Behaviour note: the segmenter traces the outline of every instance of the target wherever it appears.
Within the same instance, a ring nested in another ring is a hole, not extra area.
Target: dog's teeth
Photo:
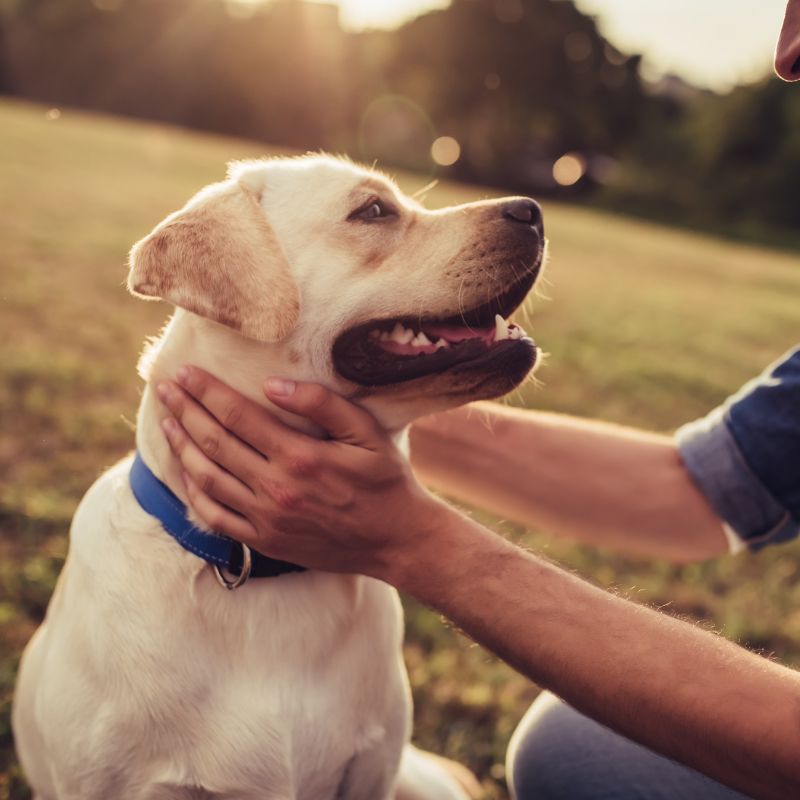
[[[376,329],[371,331],[370,331],[369,335],[368,335],[370,339],[380,339],[381,335],[381,331]]]
[[[436,345],[437,349],[450,347],[450,342],[443,338],[440,338],[436,343]]]
[[[501,341],[509,339],[509,328],[504,318],[499,314],[497,314],[495,320],[496,324],[495,341]]]
[[[407,329],[400,323],[396,323],[393,329],[389,335],[389,339],[400,344],[410,344],[415,337],[415,333],[413,330]]]
[[[392,335],[388,332],[384,331],[380,333],[379,337],[380,341],[389,341],[392,339]]]
[[[523,338],[523,332],[521,328],[516,326],[510,329],[509,338],[513,340],[519,340]]]
[[[425,332],[421,332],[412,340],[411,344],[418,347],[430,346],[432,344],[428,337],[423,333]]]

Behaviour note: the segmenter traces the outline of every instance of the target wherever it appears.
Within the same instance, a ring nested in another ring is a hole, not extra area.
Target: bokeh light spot
[[[496,73],[488,73],[484,79],[484,85],[488,90],[493,91],[499,89],[501,85],[501,80],[500,76]]]
[[[587,164],[585,158],[579,154],[575,153],[568,153],[559,158],[553,165],[553,177],[557,184],[567,187],[572,186],[579,182],[586,172]]]
[[[446,167],[451,166],[459,160],[461,153],[461,148],[459,142],[451,136],[442,136],[435,140],[431,148],[431,155],[433,159],[438,165]]]
[[[581,31],[573,31],[564,38],[564,48],[567,58],[574,63],[578,63],[586,60],[592,55],[593,47],[590,37],[585,33]]]
[[[56,108],[50,108],[45,114],[45,118],[50,121],[55,121],[61,118],[61,113],[60,109]]]

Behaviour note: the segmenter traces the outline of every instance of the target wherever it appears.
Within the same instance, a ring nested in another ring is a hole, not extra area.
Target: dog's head
[[[507,393],[524,379],[537,361],[537,347],[521,328],[507,322],[535,282],[543,261],[544,241],[540,209],[531,199],[509,198],[429,211],[405,196],[384,176],[336,158],[314,156],[234,164],[227,181],[207,187],[132,248],[129,287],[137,295],[160,298],[235,330],[243,336],[278,347],[297,378],[322,382],[370,407],[391,428],[422,413]]]

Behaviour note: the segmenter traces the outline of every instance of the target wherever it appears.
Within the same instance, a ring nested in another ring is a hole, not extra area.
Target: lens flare
[[[586,159],[578,153],[567,153],[558,159],[553,166],[553,177],[556,183],[561,186],[568,187],[577,184],[586,173],[587,166]]]
[[[446,167],[451,166],[457,162],[461,155],[461,148],[459,142],[451,136],[443,136],[436,139],[433,143],[431,149],[431,155],[436,164]]]

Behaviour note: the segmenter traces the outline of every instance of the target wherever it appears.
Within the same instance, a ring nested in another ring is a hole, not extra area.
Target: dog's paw
[[[484,796],[484,791],[474,774],[467,767],[460,763],[432,753],[425,752],[421,752],[421,755],[431,761],[453,778],[464,791],[469,800],[481,800]]]
[[[481,800],[484,794],[478,780],[468,768],[456,762],[428,752],[422,751],[409,745],[404,752],[395,800]]]

